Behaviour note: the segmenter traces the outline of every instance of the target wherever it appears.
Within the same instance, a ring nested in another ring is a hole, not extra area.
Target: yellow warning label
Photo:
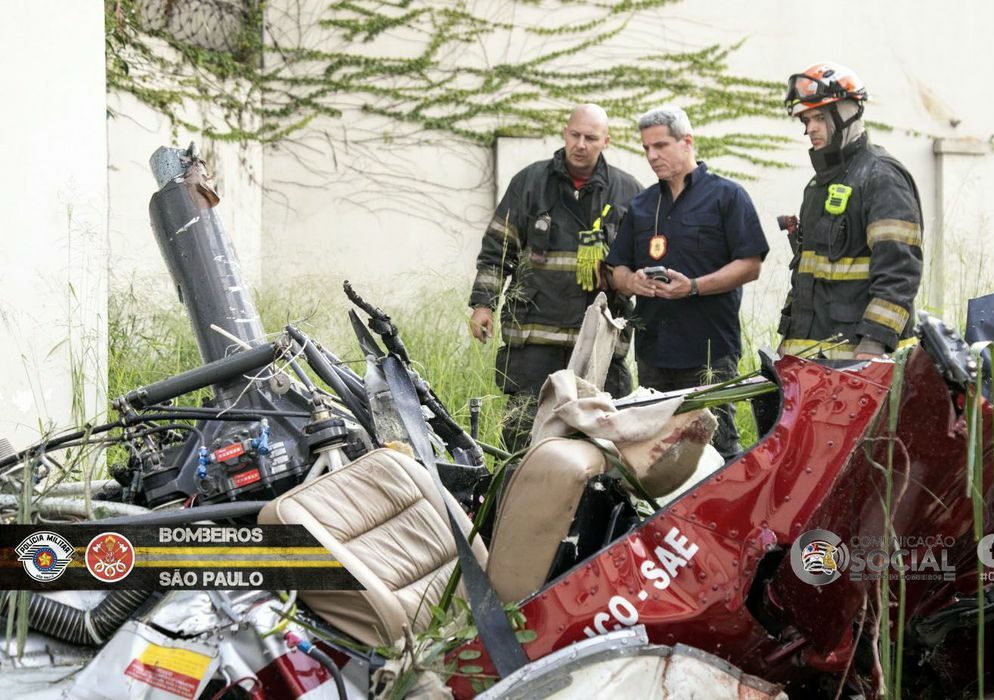
[[[139,661],[146,665],[162,668],[193,678],[202,679],[211,663],[211,657],[184,649],[163,647],[155,644],[150,644],[139,657]]]

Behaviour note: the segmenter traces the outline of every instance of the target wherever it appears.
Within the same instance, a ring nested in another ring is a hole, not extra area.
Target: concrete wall
[[[149,158],[159,146],[186,147],[192,140],[196,143],[212,174],[222,202],[218,211],[226,231],[233,241],[248,284],[256,285],[260,283],[262,199],[262,146],[256,142],[236,143],[214,141],[183,129],[173,130],[168,119],[128,94],[113,93],[106,96],[110,117],[107,121],[107,145],[109,201],[110,285],[115,294],[133,293],[139,299],[166,299],[179,305],[166,266],[159,253],[151,227],[148,209],[149,200],[156,190],[156,183],[149,167]],[[185,119],[192,123],[208,123],[218,116],[208,103],[189,104]]]
[[[263,251],[267,283],[287,286],[308,284],[325,294],[330,304],[344,303],[342,280],[349,279],[360,292],[373,299],[389,293],[396,299],[413,298],[412,291],[428,286],[437,289],[468,285],[466,279],[478,249],[480,235],[493,207],[493,157],[490,149],[460,145],[438,138],[423,143],[383,142],[380,134],[370,143],[357,138],[359,115],[348,114],[341,122],[328,120],[314,127],[328,129],[333,138],[314,137],[267,149],[265,159],[266,199],[263,205]]]
[[[930,284],[926,300],[930,307],[944,310],[947,317],[961,326],[966,320],[966,299],[994,292],[994,249],[990,241],[990,233],[994,228],[994,199],[991,194],[994,183],[994,162],[989,141],[947,138],[934,142],[935,162],[934,196],[937,203],[932,239],[930,266]]]
[[[994,46],[983,30],[994,18],[994,6],[975,0],[959,4],[955,13],[923,0],[911,0],[896,14],[891,4],[842,0],[831,7],[831,17],[844,18],[849,31],[804,4],[762,0],[753,3],[686,1],[662,8],[589,56],[592,65],[608,56],[634,57],[659,51],[694,51],[713,44],[746,43],[729,57],[731,72],[777,82],[819,60],[838,60],[858,71],[872,95],[866,118],[895,127],[894,132],[871,128],[872,137],[905,163],[916,178],[924,200],[928,270],[919,302],[954,319],[960,315],[963,294],[990,290],[994,284],[963,250],[980,251],[987,206],[980,192],[994,188],[987,93],[974,87],[975,67],[994,62]],[[305,275],[337,294],[341,278],[347,277],[403,295],[413,284],[468,288],[483,226],[513,173],[526,164],[549,156],[558,139],[500,139],[494,152],[444,137],[418,134],[433,141],[422,147],[397,142],[403,127],[348,109],[343,118],[314,125],[329,132],[329,139],[313,135],[266,152],[267,199],[262,208],[267,267],[286,279]],[[787,163],[788,169],[762,169],[735,160],[713,161],[710,167],[747,173],[755,179],[741,181],[756,205],[772,250],[760,279],[748,287],[743,309],[744,324],[761,342],[773,342],[771,332],[788,285],[789,248],[775,221],[778,214],[795,212],[811,170],[800,125],[784,116],[780,119],[742,119],[701,129],[704,134],[759,131],[787,136],[791,143],[771,156]],[[539,49],[539,42],[529,37],[503,47],[468,45],[458,61],[518,60]],[[940,168],[932,144],[938,138],[970,139],[982,155],[949,155]],[[613,146],[606,156],[649,184],[654,176],[639,156]],[[636,130],[614,126],[613,142],[638,147]],[[489,2],[476,2],[472,9],[500,20],[500,11]],[[394,40],[388,47],[410,47],[409,43]]]
[[[6,101],[0,117],[5,166],[0,170],[0,206],[4,223],[0,264],[0,435],[9,438],[17,449],[33,441],[40,425],[65,427],[78,419],[94,418],[104,407],[106,360],[107,210],[107,160],[103,6],[99,3],[66,3],[53,0],[22,0],[4,7],[6,19],[0,26],[0,91]]]
[[[89,380],[78,413],[93,414],[99,407],[104,362],[107,274],[116,294],[135,286],[139,293],[174,303],[172,288],[149,229],[147,203],[155,185],[146,163],[158,145],[185,145],[197,136],[173,132],[166,119],[131,98],[104,94],[102,7],[97,3],[59,3],[15,1],[0,31],[0,55],[6,68],[0,75],[2,94],[16,97],[16,108],[0,112],[8,165],[0,177],[7,234],[0,274],[0,430],[22,443],[39,416],[65,425],[72,408],[71,367],[83,367]],[[356,96],[339,95],[342,118],[318,120],[286,142],[271,146],[201,143],[223,194],[220,212],[252,285],[286,290],[307,284],[333,304],[342,304],[341,281],[348,278],[372,298],[419,305],[423,287],[469,289],[482,229],[511,175],[528,162],[548,157],[559,140],[502,140],[493,150],[368,114]],[[771,0],[748,3],[687,0],[653,11],[609,43],[573,60],[576,67],[663,51],[676,52],[746,41],[728,57],[732,72],[777,82],[819,60],[838,60],[858,70],[872,95],[866,116],[897,128],[894,132],[870,131],[914,173],[925,201],[927,274],[921,300],[951,319],[961,321],[963,297],[994,288],[985,242],[994,211],[989,91],[977,86],[977,66],[994,65],[994,43],[986,36],[994,18],[994,5],[978,0],[960,2],[954,11],[923,0],[894,4],[839,0],[828,9]],[[781,170],[760,169],[732,161],[710,163],[715,168],[749,172],[755,179],[742,182],[755,202],[772,249],[761,279],[748,287],[743,315],[750,334],[764,342],[786,289],[788,246],[775,224],[775,215],[796,211],[810,168],[799,124],[783,119],[744,119],[701,130],[705,134],[758,131],[788,136],[792,143],[775,155],[791,166]],[[267,5],[267,30],[285,45],[300,43],[331,52],[327,34],[308,29],[327,5],[319,0],[278,0]],[[517,61],[575,38],[521,36],[505,43],[469,42],[449,60],[476,65]],[[615,126],[608,158],[649,184],[653,176],[640,157],[616,146],[637,146],[636,130]],[[550,12],[545,8],[476,0],[471,9],[499,21]],[[421,45],[394,29],[361,49],[374,54],[386,47],[397,55],[417,55]],[[210,103],[189,105],[189,119],[217,120]],[[569,8],[570,20],[582,21],[585,10]]]
[[[921,0],[912,0],[900,4],[843,0],[823,9],[808,4],[762,0],[750,3],[722,2],[685,2],[670,7],[672,39],[687,41],[690,48],[713,42],[725,44],[745,38],[745,44],[728,59],[733,71],[759,78],[781,80],[817,61],[836,60],[857,70],[871,94],[865,117],[895,127],[893,133],[870,128],[872,138],[901,160],[914,175],[924,201],[927,272],[918,301],[953,321],[965,315],[965,296],[994,291],[994,275],[981,267],[979,254],[985,249],[984,221],[990,223],[991,206],[985,194],[994,188],[990,114],[994,102],[987,91],[975,88],[978,68],[994,62],[994,45],[987,30],[994,18],[994,5],[979,0],[957,3],[954,10]],[[793,167],[785,171],[753,171],[760,179],[746,185],[756,204],[773,251],[745,304],[760,319],[787,286],[780,276],[769,276],[774,269],[781,271],[789,253],[783,234],[776,230],[774,215],[797,210],[804,182],[811,172],[798,124],[785,118],[773,127],[794,139],[795,144],[783,154]],[[937,138],[971,142],[974,155],[952,154],[937,163],[932,146]],[[748,122],[726,128],[750,128]]]

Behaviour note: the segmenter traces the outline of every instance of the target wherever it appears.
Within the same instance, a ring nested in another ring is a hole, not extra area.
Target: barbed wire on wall
[[[185,43],[205,51],[230,53],[236,60],[248,62],[258,58],[257,52],[244,53],[256,42],[247,41],[244,32],[259,34],[261,27],[257,22],[260,10],[259,2],[250,0],[139,0],[133,4],[136,14],[133,19],[146,33],[168,35],[177,43]],[[125,4],[114,0],[114,11],[120,22],[124,20]]]

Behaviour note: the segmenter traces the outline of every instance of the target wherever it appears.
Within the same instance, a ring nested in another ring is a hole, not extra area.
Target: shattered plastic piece
[[[199,697],[220,663],[219,649],[189,639],[173,640],[147,626],[133,620],[126,623],[104,647],[93,661],[77,675],[69,696],[77,700],[97,700],[138,697],[148,700],[174,700],[178,697],[190,700]]]

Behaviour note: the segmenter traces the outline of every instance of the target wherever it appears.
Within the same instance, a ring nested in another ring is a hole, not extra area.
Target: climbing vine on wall
[[[128,93],[168,116],[174,124],[215,139],[276,142],[336,120],[346,124],[356,112],[382,120],[381,138],[388,140],[415,134],[446,135],[485,145],[502,135],[536,136],[557,134],[573,104],[592,100],[605,107],[615,123],[631,129],[632,119],[647,108],[671,100],[685,107],[698,127],[743,117],[778,115],[780,84],[731,73],[726,60],[736,46],[718,46],[667,52],[664,7],[675,0],[518,0],[510,3],[493,0],[337,0],[329,4],[292,2],[233,0],[106,0],[107,88]],[[730,156],[765,165],[779,164],[762,153],[777,148],[784,140],[768,134],[734,133],[697,137],[698,151],[705,157]],[[190,119],[184,105],[209,102],[222,117],[203,124]],[[636,147],[633,134],[626,146]]]

